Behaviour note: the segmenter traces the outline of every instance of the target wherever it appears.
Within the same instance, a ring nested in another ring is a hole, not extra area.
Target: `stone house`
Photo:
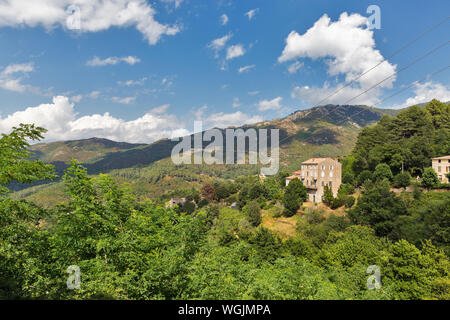
[[[327,157],[325,158],[311,158],[301,164],[301,170],[297,171],[291,176],[286,178],[286,185],[295,178],[299,178],[307,189],[308,195],[308,201],[318,203],[322,202],[322,197],[324,193],[324,188],[327,184],[331,189],[334,197],[337,197],[337,193],[341,184],[342,166],[337,159]]]
[[[450,171],[450,155],[449,155],[441,157],[433,158],[432,159],[432,167],[435,171],[441,183],[449,183],[449,178],[448,180],[447,175]]]

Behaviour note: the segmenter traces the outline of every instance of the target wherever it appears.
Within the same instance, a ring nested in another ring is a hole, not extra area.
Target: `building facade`
[[[299,178],[307,189],[308,193],[308,201],[316,203],[322,202],[322,198],[325,186],[328,185],[332,191],[334,197],[336,197],[341,184],[342,166],[336,159],[328,158],[311,158],[301,164],[301,170],[297,171],[291,176],[286,178],[286,185],[295,178]]]
[[[437,174],[438,178],[441,182],[442,183],[449,183],[449,179],[448,179],[447,175],[450,171],[450,155],[445,156],[436,158],[432,158],[432,167],[435,171]]]

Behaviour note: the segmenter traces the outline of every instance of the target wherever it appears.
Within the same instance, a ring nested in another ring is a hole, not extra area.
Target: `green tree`
[[[398,188],[404,188],[408,187],[411,183],[411,177],[408,172],[401,172],[394,177],[394,186]]]
[[[51,179],[55,177],[52,165],[47,165],[39,160],[31,160],[35,154],[28,150],[29,146],[28,140],[38,141],[43,139],[43,135],[46,131],[44,128],[36,127],[32,124],[20,124],[19,128],[15,126],[9,134],[2,134],[0,141],[0,194],[8,192],[7,185],[12,182],[27,183],[31,183],[37,180]]]
[[[193,213],[195,211],[196,207],[195,203],[191,201],[186,201],[183,206],[182,205],[181,211],[186,213],[189,214]]]
[[[422,178],[422,183],[421,181],[422,186],[428,189],[430,189],[435,186],[439,183],[439,180],[436,173],[434,169],[430,167],[426,168],[425,169]]]
[[[357,183],[360,187],[361,186],[368,180],[373,180],[373,174],[368,170],[363,170],[359,175],[357,179]]]
[[[385,179],[367,189],[359,199],[355,207],[349,211],[349,217],[354,223],[366,225],[372,227],[378,236],[387,236],[391,234],[394,228],[395,221],[398,216],[407,214],[407,208],[402,198],[396,196],[394,192],[390,192],[389,180]]]
[[[253,200],[248,203],[243,209],[244,213],[246,213],[248,221],[249,221],[251,225],[255,227],[259,226],[262,220],[261,213],[261,209],[259,204],[257,201]]]
[[[376,166],[373,176],[374,180],[377,181],[384,179],[389,179],[387,180],[392,181],[393,177],[393,175],[389,165],[388,165],[384,163],[381,163]]]
[[[324,188],[324,193],[322,197],[322,200],[326,205],[331,206],[333,202],[334,198],[332,191],[327,184]]]
[[[290,216],[294,216],[297,211],[301,205],[307,198],[307,192],[306,188],[298,178],[294,178],[289,184],[286,188],[284,196],[282,202],[285,208],[285,215]]]

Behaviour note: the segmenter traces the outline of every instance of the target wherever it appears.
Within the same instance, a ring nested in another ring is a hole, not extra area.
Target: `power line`
[[[447,65],[447,66],[440,69],[436,71],[417,81],[412,82],[410,85],[392,94],[381,100],[377,103],[374,105],[378,105],[387,100],[405,91],[410,88],[416,84],[425,80],[429,79],[437,74],[442,72],[450,68],[450,65]],[[350,120],[357,115],[365,111],[367,111],[367,109],[361,109],[363,110],[357,112],[343,120],[336,123],[334,125],[338,125],[346,121]],[[295,136],[295,134],[291,135],[289,135],[281,140],[280,139],[279,144],[289,138]],[[336,111],[339,108],[335,108]],[[327,113],[329,114],[328,110]]]
[[[449,15],[447,17],[414,39],[396,51],[388,57],[382,60],[382,61],[365,71],[360,75],[354,79],[349,82],[345,85],[332,93],[317,103],[317,105],[319,105],[326,100],[350,85],[363,76],[371,71],[376,68],[383,63],[387,61],[408,47],[429,33],[437,28],[444,23],[449,19]]]
[[[449,68],[450,68],[450,65],[449,65],[445,67],[428,75],[420,80],[412,82],[410,85],[404,88],[385,98],[379,101],[378,103],[374,104],[374,106],[378,105],[387,100],[405,91],[410,88],[416,84],[428,79],[435,75],[444,71]]]
[[[347,104],[357,98],[371,90],[375,88],[385,81],[397,74],[407,69],[421,60],[431,54],[438,50],[442,47],[446,45],[450,42],[450,40],[447,40],[439,45],[433,49],[415,60],[406,66],[395,72],[389,76],[385,78],[376,84],[354,97],[344,103],[344,105]]]

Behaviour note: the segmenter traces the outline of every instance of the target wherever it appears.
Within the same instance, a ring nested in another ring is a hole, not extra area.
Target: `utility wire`
[[[387,100],[405,91],[410,88],[416,84],[425,80],[429,79],[437,74],[442,72],[450,68],[450,65],[447,65],[447,66],[440,69],[436,71],[417,81],[412,82],[410,85],[384,98],[373,106],[378,105]],[[343,120],[336,123],[334,125],[338,125],[344,122],[352,119],[357,115],[365,111],[367,111],[368,110],[364,108]],[[288,136],[279,141],[279,144],[287,139],[296,135],[297,134],[291,134],[293,135],[288,135]],[[334,109],[337,110],[337,108]]]
[[[350,85],[363,76],[371,71],[376,68],[383,63],[387,61],[408,47],[443,24],[450,18],[448,15],[447,17],[414,39],[396,51],[388,57],[384,59],[380,62],[362,73],[362,74],[357,77],[349,82],[345,85],[332,93],[317,103],[317,105],[319,105],[326,100]]]

